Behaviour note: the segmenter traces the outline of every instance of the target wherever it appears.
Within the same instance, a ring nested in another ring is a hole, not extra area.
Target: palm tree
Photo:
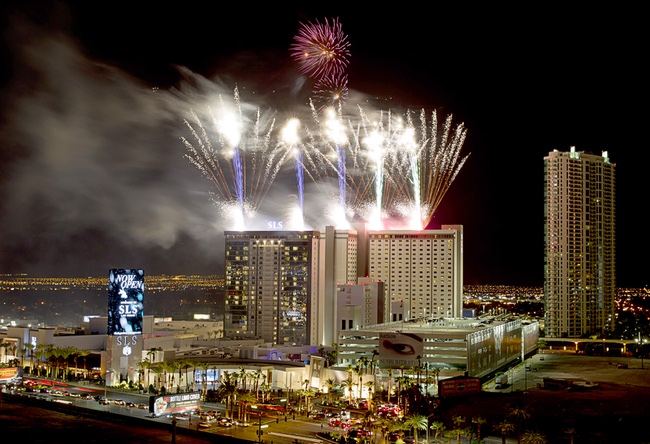
[[[184,358],[179,361],[180,368],[184,370],[185,370],[185,378],[186,392],[190,392],[189,384],[188,369],[196,364],[195,363],[195,362],[187,358]],[[180,371],[179,373],[179,380],[180,378]]]
[[[202,377],[202,389],[204,400],[207,393],[207,380],[208,372],[210,364],[204,362],[199,365],[202,371],[201,375]]]
[[[406,417],[404,421],[405,426],[413,429],[414,439],[415,437],[415,443],[417,444],[418,435],[417,430],[426,430],[428,425],[428,419],[426,416],[418,414],[414,414]]]
[[[546,438],[543,434],[536,432],[531,431],[527,431],[522,434],[521,440],[522,444],[545,444],[548,442]]]
[[[439,436],[440,435],[444,433],[445,427],[444,428],[444,423],[440,421],[435,421],[431,424],[430,429],[435,431],[434,435],[434,439],[437,440]]]
[[[165,372],[164,363],[160,362],[156,363],[154,363],[150,364],[150,370],[153,371],[157,378],[156,379],[157,383],[156,392],[160,391],[162,386],[163,386],[162,376]]]
[[[338,384],[334,379],[330,378],[325,381],[325,386],[328,390],[327,397],[328,395],[328,402],[331,406],[332,400],[332,393],[334,390],[338,385]]]
[[[34,366],[34,349],[35,349],[34,345],[29,343],[25,343],[23,348],[24,348],[30,359],[30,374],[33,375],[34,373],[33,364]]]
[[[145,378],[148,374],[147,370],[149,369],[149,365],[150,365],[149,361],[145,358],[145,359],[141,361],[137,364],[139,371],[139,375],[140,375],[139,379],[142,386],[147,387],[146,381]]]
[[[564,433],[569,434],[570,444],[574,444],[574,440],[576,432],[575,428],[571,427],[568,428],[564,430]]]
[[[482,443],[481,442],[481,429],[482,427],[487,421],[484,417],[478,416],[472,418],[471,422],[477,425],[477,436],[478,444]]]
[[[515,425],[506,419],[503,420],[493,426],[493,430],[497,431],[501,434],[502,438],[502,444],[506,444],[506,438],[508,434],[512,433],[515,429]]]
[[[354,386],[354,382],[351,376],[350,375],[347,379],[341,382],[341,386],[348,390],[348,395],[350,405],[352,402],[352,389]]]
[[[380,417],[380,418],[373,422],[373,427],[374,427],[380,430],[382,434],[382,441],[385,443],[387,439],[387,433],[394,422],[391,420],[384,417]]]
[[[364,384],[368,389],[368,398],[367,409],[370,410],[372,409],[373,391],[374,383],[375,385],[374,381],[368,381]]]
[[[390,367],[387,371],[388,377],[388,388],[387,399],[388,403],[390,403],[392,387],[392,377],[393,373],[391,368]]]
[[[237,394],[236,378],[233,377],[230,372],[224,371],[219,387],[217,390],[217,395],[222,401],[225,405],[225,409],[227,416],[232,418],[232,413]]]
[[[239,403],[240,407],[239,412],[239,418],[241,421],[248,422],[248,406],[251,404],[256,402],[257,400],[253,393],[247,392],[249,393],[244,393],[239,396]],[[257,412],[260,414],[262,412]]]
[[[524,423],[530,418],[530,414],[523,408],[519,407],[512,407],[509,411],[507,416],[512,418],[516,426],[518,433],[518,443],[522,442],[521,441],[521,434],[524,427]]]
[[[87,363],[87,356],[91,355],[90,354],[90,350],[82,349],[78,351],[78,356],[82,357],[84,366],[83,366],[85,378],[89,377],[88,376]]]
[[[457,415],[452,418],[452,421],[454,425],[457,432],[457,443],[460,444],[461,440],[462,430],[461,425],[465,422],[465,418],[461,415]]]

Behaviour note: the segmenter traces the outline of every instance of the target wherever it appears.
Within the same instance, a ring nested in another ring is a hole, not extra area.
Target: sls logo
[[[270,230],[276,230],[283,229],[283,222],[281,221],[268,221],[267,224],[267,228]]]

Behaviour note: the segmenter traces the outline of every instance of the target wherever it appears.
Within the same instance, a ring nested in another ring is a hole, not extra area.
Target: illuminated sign
[[[138,269],[110,269],[109,274],[108,299],[108,335],[122,335],[141,334],[144,312],[144,270]]]
[[[279,230],[283,229],[283,222],[281,221],[268,221],[267,224],[267,229],[272,230]]]
[[[175,394],[159,396],[151,396],[149,402],[149,411],[157,416],[165,414],[188,412],[198,409],[200,403],[201,393],[199,392],[193,392],[191,393]]]
[[[6,367],[4,368],[0,368],[0,382],[4,383],[12,381],[19,379],[23,376],[23,367]]]

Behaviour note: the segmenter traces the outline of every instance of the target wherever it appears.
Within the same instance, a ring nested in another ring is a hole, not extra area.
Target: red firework
[[[326,18],[324,23],[301,23],[298,34],[294,38],[294,42],[290,47],[292,58],[299,62],[301,73],[317,79],[340,76],[348,65],[349,49],[348,37],[343,32],[338,19],[333,19],[331,25]]]

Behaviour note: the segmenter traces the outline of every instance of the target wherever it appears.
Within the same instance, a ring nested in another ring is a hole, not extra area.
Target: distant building
[[[572,146],[569,152],[552,151],[544,159],[544,246],[544,267],[545,335],[550,338],[557,337],[579,338],[587,334],[600,334],[612,330],[615,322],[615,296],[616,292],[615,271],[615,164],[611,163],[606,151],[601,156],[576,151]]]

